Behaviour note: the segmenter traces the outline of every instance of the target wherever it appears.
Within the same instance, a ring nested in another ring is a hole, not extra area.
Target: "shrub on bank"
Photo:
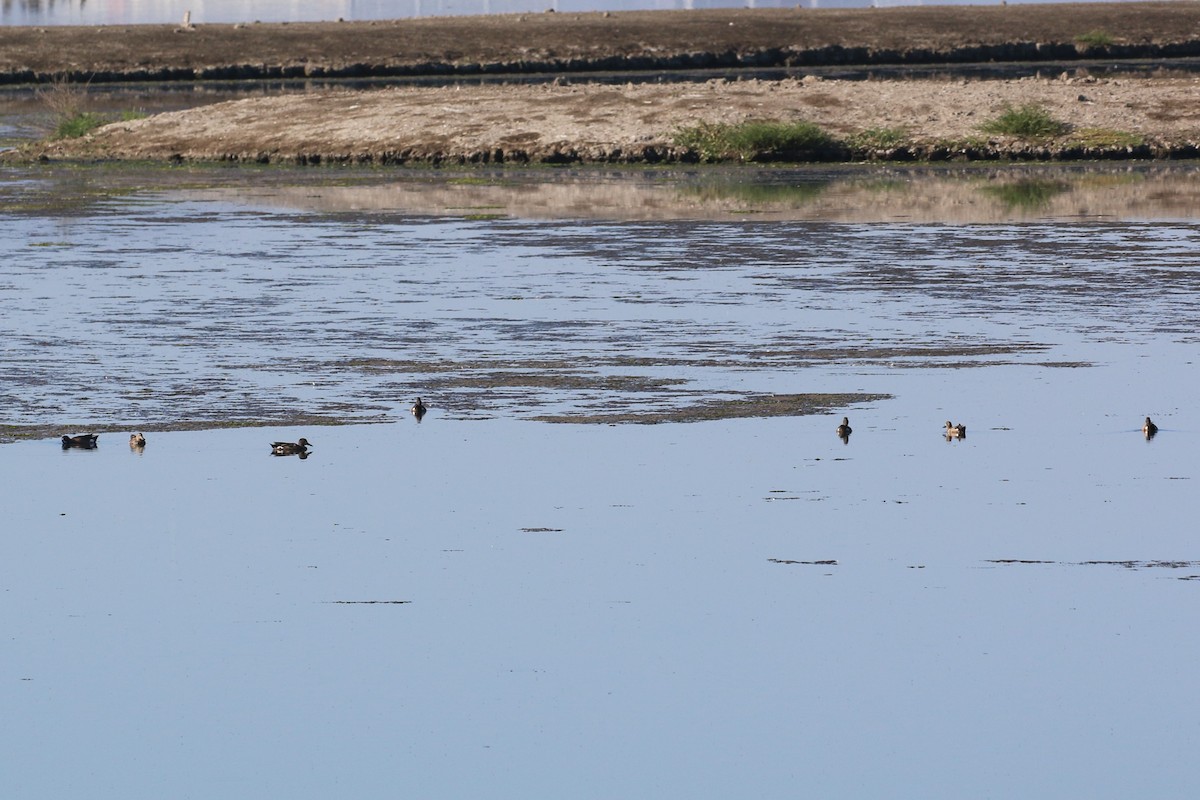
[[[1107,47],[1115,44],[1115,38],[1110,34],[1103,30],[1097,29],[1074,37],[1075,44],[1088,48],[1094,48]]]
[[[837,142],[817,125],[809,122],[788,122],[748,121],[736,124],[720,123],[702,123],[676,131],[673,138],[675,145],[695,152],[704,162],[734,159],[745,161],[777,160],[801,157],[829,151],[838,147]]]
[[[988,133],[1014,136],[1024,138],[1042,138],[1062,135],[1071,128],[1068,124],[1056,119],[1040,105],[1029,103],[1016,108],[1008,107],[1000,116],[981,125],[981,130]]]
[[[126,111],[116,115],[102,114],[84,110],[87,99],[88,84],[72,83],[65,78],[56,78],[48,84],[37,89],[36,96],[49,113],[48,138],[55,140],[81,137],[101,126],[114,121],[125,121],[146,117],[144,112]]]

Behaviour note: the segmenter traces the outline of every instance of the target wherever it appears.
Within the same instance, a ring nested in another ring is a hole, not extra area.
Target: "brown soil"
[[[84,139],[32,148],[22,156],[320,163],[653,162],[696,160],[698,154],[677,145],[672,135],[683,126],[753,120],[813,121],[844,143],[817,153],[758,153],[761,158],[977,159],[982,158],[1194,157],[1200,153],[1200,79],[1184,76],[1096,80],[1082,70],[1022,80],[802,80],[608,85],[572,82],[573,71],[617,66],[672,67],[704,64],[937,62],[998,54],[1070,60],[1088,51],[1074,38],[1093,31],[1114,32],[1107,56],[1200,53],[1200,3],[928,7],[846,10],[758,10],[568,14],[429,19],[373,24],[206,26],[187,33],[164,28],[0,30],[0,74],[62,71],[131,75],[144,70],[202,76],[240,70],[248,74],[374,74],[551,68],[567,73],[557,83],[404,87],[365,92],[326,88],[284,96],[241,100],[109,126]],[[1061,137],[1034,140],[981,134],[980,125],[1010,107],[1038,103],[1069,127]],[[62,52],[98,54],[86,61],[64,62],[52,56]],[[877,141],[880,130],[899,141]]]
[[[912,7],[877,9],[777,9],[509,15],[412,19],[389,22],[205,25],[186,31],[169,26],[0,28],[0,81],[26,82],[60,74],[99,81],[210,78],[399,75],[498,72],[561,71],[781,65],[923,63],[1001,60],[1057,60],[1093,56],[1126,58],[1200,56],[1200,4],[1193,2],[1139,2],[1135,3]],[[1114,38],[1112,46],[1090,49],[1076,38],[1099,30]]]
[[[86,138],[42,145],[34,151],[42,157],[308,163],[664,162],[696,159],[696,154],[673,143],[673,131],[698,122],[733,123],[749,120],[807,120],[844,139],[882,128],[903,132],[903,144],[862,151],[810,154],[818,158],[854,157],[902,159],[1062,158],[1194,155],[1200,152],[1200,78],[1105,80],[1073,79],[954,82],[878,81],[716,81],[700,84],[485,86],[437,88],[398,88],[366,92],[335,91],[242,100],[105,126]],[[1065,135],[1047,141],[983,135],[978,126],[1010,107],[1032,102],[1043,106],[1072,127]],[[784,154],[780,157],[805,158],[805,154]]]

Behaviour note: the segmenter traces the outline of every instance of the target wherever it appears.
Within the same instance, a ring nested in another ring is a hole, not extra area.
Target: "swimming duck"
[[[283,442],[275,442],[271,444],[272,452],[275,455],[307,455],[307,449],[312,446],[306,438],[300,438],[297,443]]]
[[[418,421],[424,416],[427,410],[427,406],[424,404],[422,399],[418,397],[417,401],[411,408],[411,412]]]
[[[965,438],[966,430],[965,424],[954,425],[949,421],[946,422],[945,434],[948,439],[953,438]]]
[[[82,449],[95,449],[97,445],[98,434],[83,434],[74,436],[63,435],[61,440],[63,449],[77,448]]]
[[[844,440],[847,439],[852,432],[852,428],[849,426],[848,417],[844,417],[840,425],[836,429],[837,435]]]
[[[144,448],[146,443],[146,439],[143,433],[130,434],[129,444],[131,448]]]
[[[1152,422],[1150,418],[1146,416],[1142,431],[1147,439],[1152,438],[1158,431],[1158,426]]]

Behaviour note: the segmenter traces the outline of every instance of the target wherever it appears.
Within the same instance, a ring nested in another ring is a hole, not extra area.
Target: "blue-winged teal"
[[[82,435],[70,436],[64,435],[61,439],[63,449],[77,448],[82,449],[95,449],[97,445],[98,434],[83,434]]]
[[[415,404],[410,408],[411,412],[418,421],[424,416],[427,410],[427,406],[424,404],[422,399],[418,397]]]
[[[131,448],[144,448],[146,444],[146,439],[143,433],[130,434],[129,444]]]
[[[1146,416],[1142,431],[1148,439],[1153,437],[1158,431],[1158,426],[1152,422],[1150,418]]]
[[[835,429],[838,436],[844,439],[848,437],[852,433],[852,429],[849,425],[848,421],[848,417],[844,417],[840,425]]]
[[[306,438],[300,438],[297,443],[283,442],[275,442],[271,444],[272,452],[275,455],[306,455],[308,448],[312,446]]]
[[[949,421],[947,421],[945,431],[947,438],[965,438],[966,430],[965,424],[954,425]]]

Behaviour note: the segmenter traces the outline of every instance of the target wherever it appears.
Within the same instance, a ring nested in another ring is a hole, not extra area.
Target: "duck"
[[[427,410],[427,406],[423,402],[422,398],[418,397],[415,404],[411,408],[411,412],[418,421],[424,416]]]
[[[1153,438],[1158,431],[1158,427],[1147,415],[1143,426],[1142,431],[1147,439]]]
[[[945,434],[947,438],[965,438],[966,432],[966,428],[965,424],[954,425],[950,421],[946,421]]]
[[[272,452],[275,455],[307,455],[307,449],[313,445],[305,438],[300,438],[297,443],[285,442],[275,442],[271,444]]]
[[[74,436],[63,435],[61,439],[63,449],[77,448],[82,449],[95,449],[97,445],[98,434],[82,434]]]
[[[849,426],[848,417],[843,417],[841,424],[837,426],[836,431],[837,435],[843,439],[847,439],[852,432],[852,428]]]
[[[144,448],[146,444],[146,437],[141,433],[130,434],[129,444],[131,448]]]

